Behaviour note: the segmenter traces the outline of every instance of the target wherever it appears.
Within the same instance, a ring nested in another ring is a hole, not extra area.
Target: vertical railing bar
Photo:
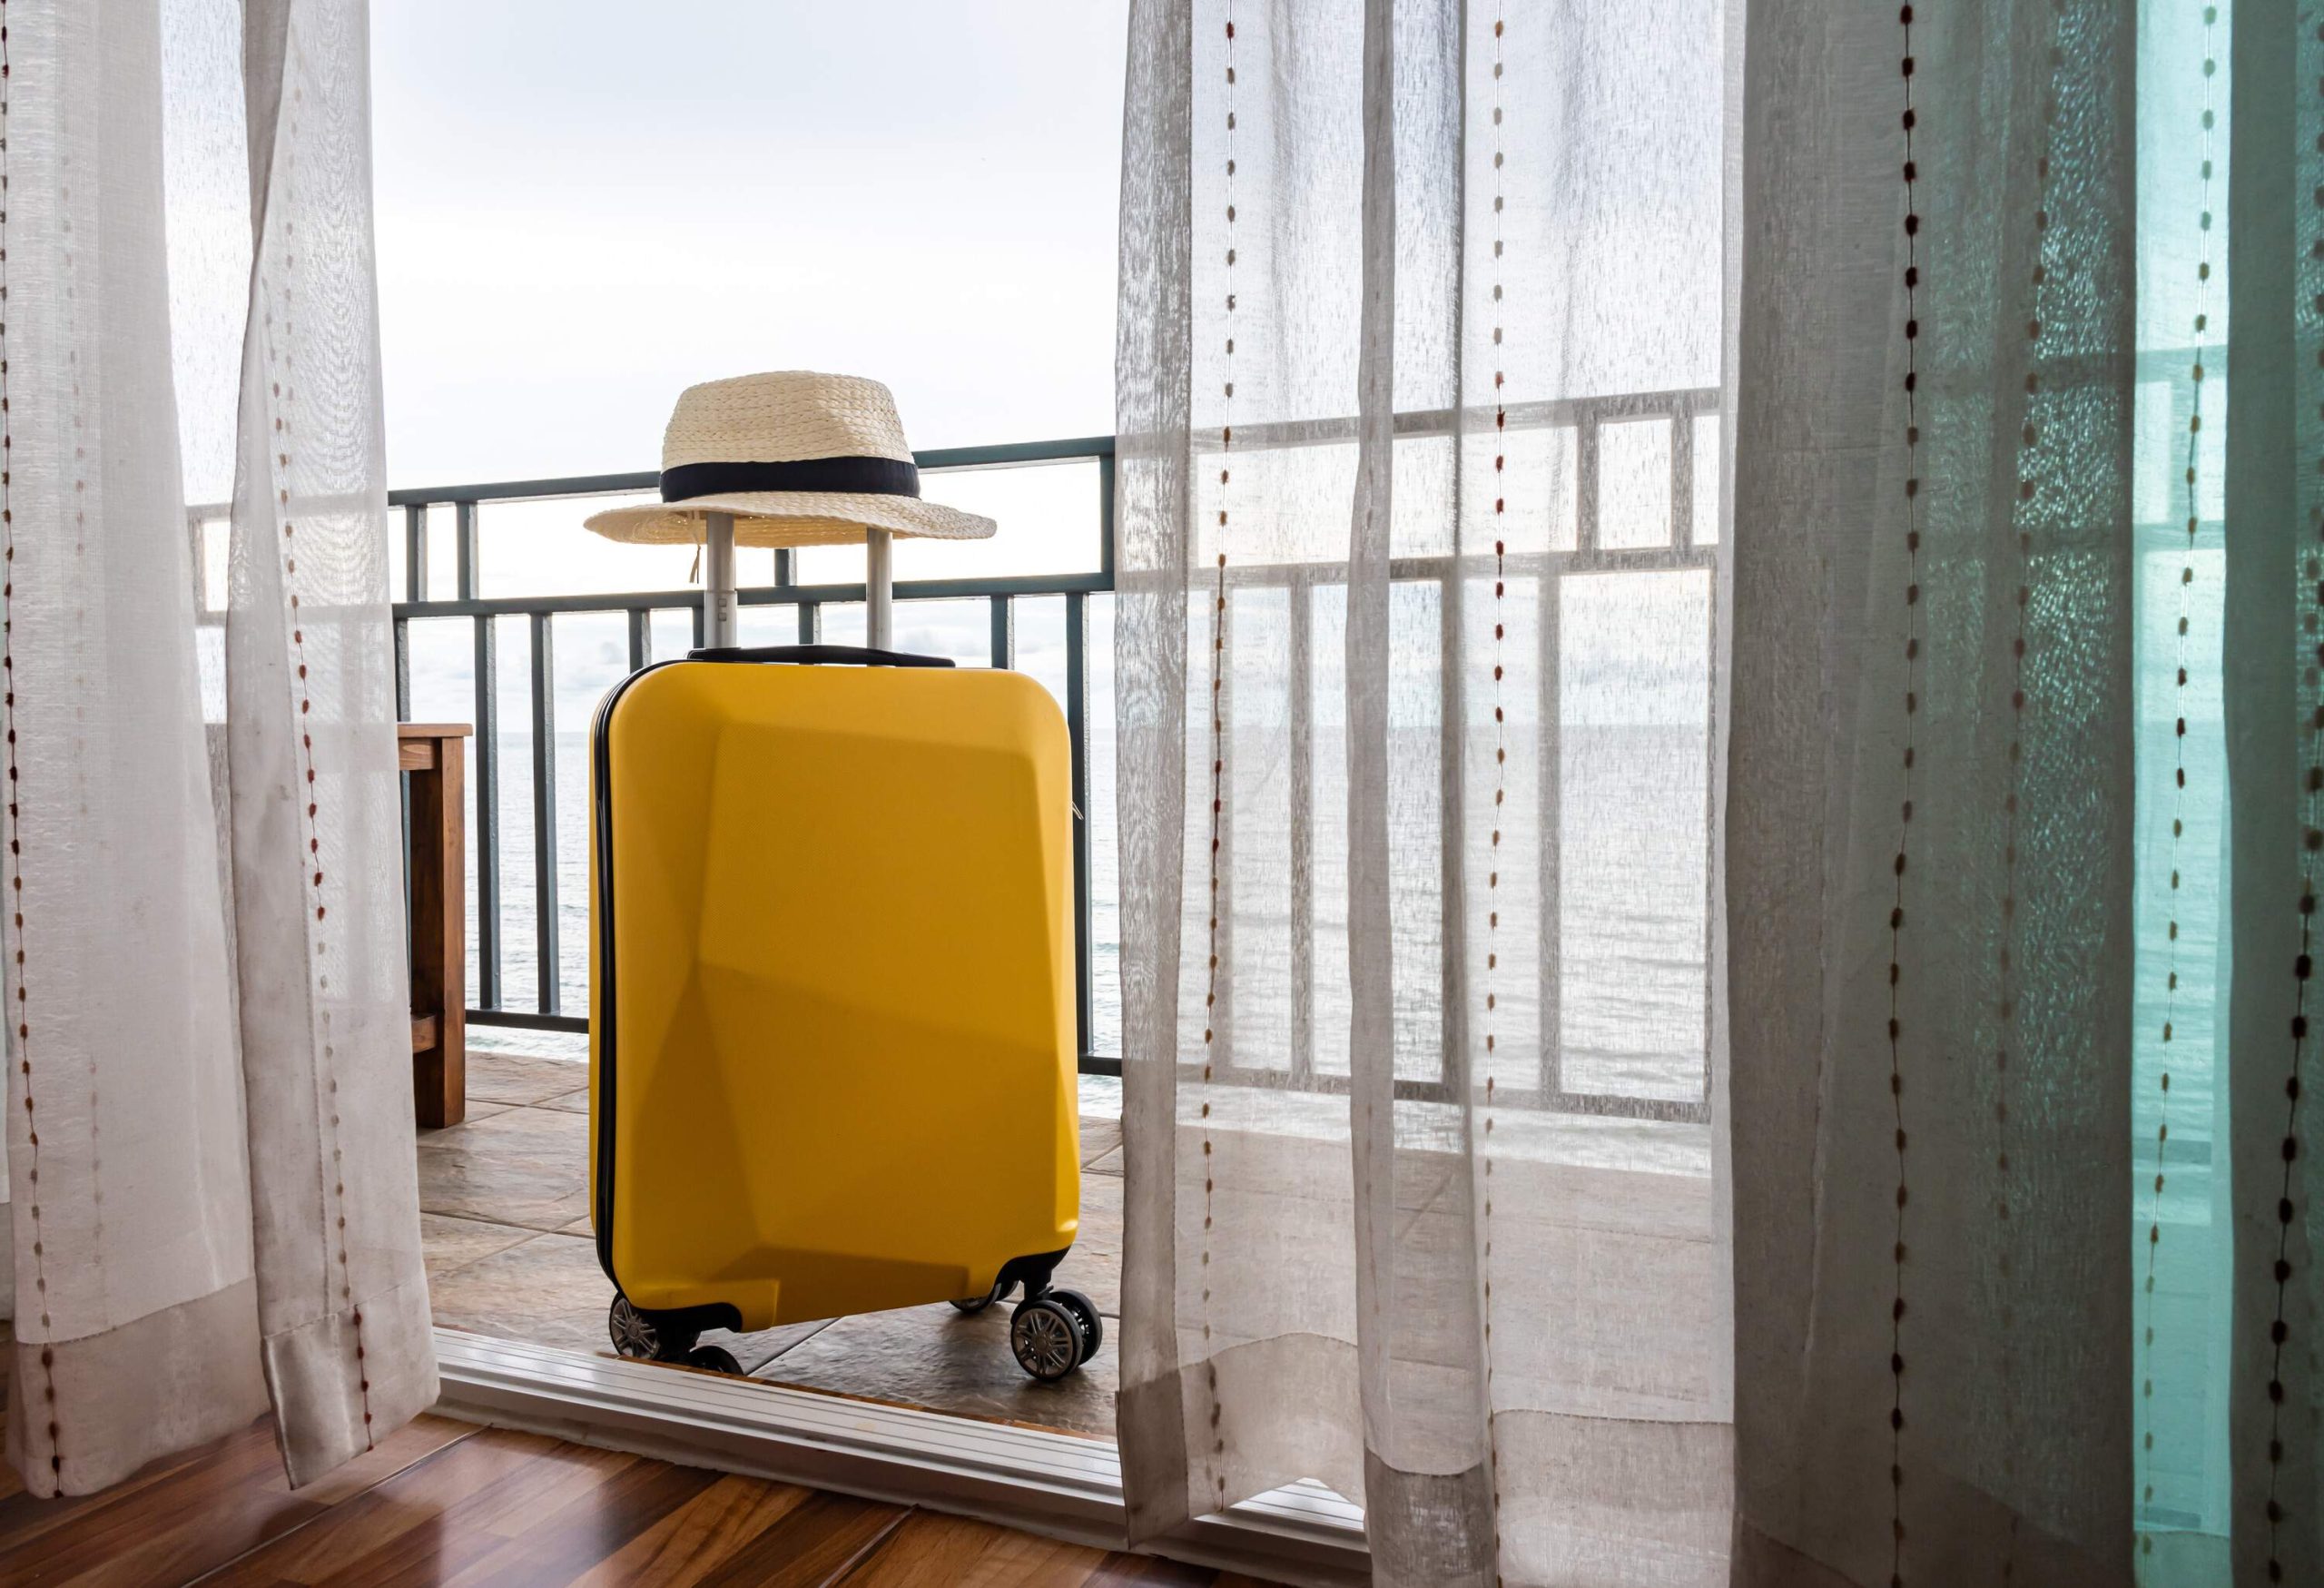
[[[455,502],[456,597],[462,601],[478,599],[479,585],[480,548],[479,541],[479,504],[474,500]]]
[[[391,620],[396,715],[399,722],[410,721],[410,670],[409,619],[398,617]],[[408,862],[411,852],[410,778],[399,771],[399,781],[400,830],[402,845],[399,853],[407,863],[401,867],[405,906],[405,942],[408,972],[410,958],[411,869]],[[199,565],[195,578],[202,579]]]
[[[493,617],[474,618],[474,664],[476,776],[473,793],[475,830],[474,894],[477,901],[478,1008],[499,1009],[501,962],[498,776],[499,765],[497,725],[497,633]]]
[[[1440,838],[1440,981],[1439,1083],[1450,1093],[1469,1072],[1465,892],[1463,842],[1466,834],[1465,763],[1467,742],[1465,657],[1462,643],[1466,577],[1457,548],[1440,577],[1440,757],[1439,778]]]
[[[646,664],[650,651],[650,607],[634,607],[626,609],[627,650],[628,671],[633,674],[642,670]]]
[[[692,607],[691,622],[692,626],[692,644],[694,648],[703,648],[706,644],[706,616],[702,603],[698,601]]]
[[[1116,459],[1110,452],[1098,458],[1099,495],[1100,569],[1106,589],[1113,589],[1116,577]]]
[[[1083,1055],[1089,1055],[1094,1041],[1095,994],[1093,875],[1091,854],[1086,723],[1088,711],[1086,597],[1068,595],[1068,696],[1074,712],[1069,724],[1076,740],[1076,882],[1075,901],[1078,964],[1077,998]],[[1116,563],[1115,502],[1116,459],[1108,453],[1098,458],[1098,518],[1100,570],[1106,590],[1114,588]]]
[[[530,697],[532,744],[537,988],[537,1005],[542,1013],[560,1013],[557,877],[553,617],[543,611],[530,615],[531,660]]]
[[[990,665],[997,669],[1007,669],[1014,666],[1013,607],[1011,598],[1004,594],[990,597]]]
[[[476,751],[475,812],[475,896],[477,901],[478,1008],[497,1010],[501,1000],[501,946],[498,805],[498,750],[497,735],[497,634],[494,617],[474,617],[473,678]],[[455,502],[457,596],[461,600],[476,599],[479,561],[478,502]]]
[[[411,504],[405,507],[406,583],[407,599],[416,602],[427,599],[428,507],[420,504]]]
[[[1576,489],[1576,553],[1586,557],[1600,551],[1599,496],[1599,422],[1595,411],[1585,408],[1577,416],[1575,427]]]
[[[1078,1052],[1083,1059],[1091,1055],[1094,1032],[1094,926],[1092,911],[1088,725],[1087,597],[1078,592],[1066,595],[1066,706],[1071,762],[1069,782],[1072,802],[1073,886],[1072,903],[1075,932],[1075,978]]]
[[[820,603],[803,599],[797,606],[798,642],[803,645],[815,645],[820,628]]]
[[[1682,398],[1674,408],[1670,420],[1672,426],[1670,488],[1672,544],[1681,564],[1686,563],[1695,546],[1696,528],[1693,523],[1693,485],[1695,470],[1692,404]]]
[[[1556,557],[1545,560],[1539,577],[1539,612],[1537,732],[1537,775],[1538,949],[1539,1091],[1545,1102],[1562,1091],[1561,1067],[1561,777],[1560,564]]]
[[[786,591],[800,581],[800,554],[787,547],[776,547],[773,550],[773,588]],[[800,644],[813,644],[813,620],[806,612],[806,607],[797,607],[797,624],[800,627]]]
[[[1711,493],[1710,510],[1716,518],[1725,505],[1727,423],[1723,416],[1718,422],[1719,447],[1707,459],[1698,455],[1694,443],[1699,415],[1720,412],[1715,390],[1686,404],[1688,531],[1688,557],[1707,568],[1709,635],[1707,687],[1709,698],[1706,716],[1706,849],[1704,956],[1703,1092],[1699,1117],[1707,1123],[1711,1117],[1717,982],[1715,957],[1719,935],[1718,907],[1725,859],[1724,833],[1718,817],[1721,792],[1719,746],[1723,730],[1718,713],[1722,671],[1719,649],[1723,582],[1719,554],[1728,540],[1724,523],[1712,523],[1709,541],[1692,515],[1698,501],[1693,471],[1709,468],[1718,487]]]
[[[1216,610],[1216,633],[1221,645],[1215,661],[1216,687],[1209,695],[1209,706],[1218,725],[1202,737],[1215,745],[1214,755],[1223,762],[1214,823],[1216,857],[1209,873],[1219,880],[1221,895],[1212,895],[1207,903],[1217,922],[1211,950],[1217,955],[1219,971],[1213,988],[1215,1001],[1206,1018],[1216,1037],[1211,1049],[1218,1057],[1213,1068],[1218,1074],[1233,1071],[1237,1065],[1234,1025],[1235,966],[1234,819],[1236,809],[1235,781],[1238,770],[1240,745],[1235,739],[1235,596],[1237,587],[1222,577],[1221,588],[1206,595],[1205,603],[1223,602]]]
[[[1313,605],[1315,584],[1305,569],[1294,574],[1289,581],[1289,780],[1291,859],[1292,1031],[1291,1086],[1304,1090],[1312,1085],[1315,1070],[1315,962],[1313,929],[1315,909],[1313,734]]]
[[[1541,1022],[1541,1096],[1550,1100],[1562,1093],[1561,1031],[1561,737],[1560,670],[1561,657],[1560,562],[1553,557],[1543,568],[1541,587],[1539,833],[1540,895],[1538,1017]],[[1595,409],[1585,407],[1576,414],[1576,515],[1574,560],[1586,562],[1599,551],[1599,424]]]
[[[1705,920],[1702,937],[1704,995],[1702,1038],[1702,1119],[1709,1119],[1712,1081],[1712,1042],[1716,1023],[1714,956],[1717,937],[1715,911],[1724,861],[1723,833],[1718,820],[1720,789],[1717,759],[1720,731],[1718,711],[1720,673],[1718,657],[1720,581],[1714,555],[1709,574],[1707,603],[1709,633],[1705,759],[1706,764],[1705,833],[1706,837]]]
[[[411,720],[411,681],[409,618],[397,617],[391,623],[394,665],[394,684],[396,714],[399,722]]]

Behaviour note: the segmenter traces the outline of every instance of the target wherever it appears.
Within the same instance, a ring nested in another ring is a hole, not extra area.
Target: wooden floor
[[[0,1467],[0,1583],[152,1588],[187,1583],[283,1588],[287,1585],[531,1588],[566,1584],[732,1585],[735,1588],[889,1588],[909,1584],[1095,1588],[1101,1584],[1254,1584],[1252,1580],[1143,1556],[1105,1553],[960,1518],[665,1463],[428,1416],[395,1434],[381,1447],[294,1496],[286,1487],[269,1421],[152,1468],[102,1495],[67,1501],[34,1501]]]

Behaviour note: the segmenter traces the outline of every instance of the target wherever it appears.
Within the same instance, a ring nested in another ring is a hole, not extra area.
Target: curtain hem
[[[268,1410],[267,1390],[258,1370],[255,1279],[248,1279],[83,1338],[58,1341],[16,1340],[12,1356],[6,1455],[35,1498],[94,1494],[121,1481],[153,1460],[180,1453],[241,1428]],[[35,1407],[70,1407],[70,1425],[35,1417]]]
[[[1845,1573],[1784,1544],[1748,1523],[1738,1523],[1732,1588],[1863,1588]]]
[[[1358,1504],[1364,1504],[1353,1344],[1335,1337],[1301,1332],[1236,1343],[1161,1376],[1125,1386],[1118,1395],[1118,1437],[1126,1474],[1138,1474],[1138,1482],[1126,1484],[1128,1534],[1133,1544],[1153,1543],[1198,1515],[1212,1514],[1289,1483],[1310,1477]],[[1303,1386],[1291,1403],[1263,1424],[1239,1425],[1230,1460],[1200,1441],[1203,1430],[1216,1427],[1212,1411],[1242,1403],[1264,1386]]]
[[[1365,1451],[1365,1528],[1376,1582],[1435,1583],[1440,1588],[1489,1588],[1497,1583],[1493,1490],[1490,1467],[1483,1462],[1451,1475],[1406,1472],[1388,1465],[1375,1451]]]
[[[1118,1439],[1125,1475],[1137,1474],[1136,1483],[1125,1482],[1125,1524],[1128,1540],[1133,1546],[1162,1538],[1192,1520],[1188,1500],[1188,1463],[1184,1431],[1182,1369],[1165,1377],[1123,1386],[1117,1396]]]
[[[440,1391],[432,1346],[432,1318],[425,1283],[406,1283],[266,1339],[262,1345],[266,1383],[272,1392],[286,1475],[293,1490],[326,1475],[433,1405]]]

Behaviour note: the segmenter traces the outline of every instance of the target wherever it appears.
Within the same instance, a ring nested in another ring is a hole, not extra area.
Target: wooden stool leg
[[[459,738],[448,736],[434,740],[434,767],[411,773],[411,858],[413,1069],[417,1125],[425,1129],[460,1124],[465,1117],[465,855],[463,746]]]

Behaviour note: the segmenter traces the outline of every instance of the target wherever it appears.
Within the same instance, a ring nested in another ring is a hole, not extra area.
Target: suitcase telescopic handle
[[[704,647],[689,650],[688,660],[807,665],[848,665],[949,668],[956,666],[952,658],[905,653],[856,646],[816,644],[741,647]]]

